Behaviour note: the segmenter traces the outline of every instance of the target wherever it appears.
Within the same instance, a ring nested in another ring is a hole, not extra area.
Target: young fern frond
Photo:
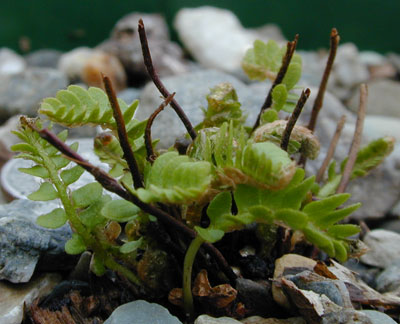
[[[100,88],[91,87],[87,90],[75,85],[71,85],[65,90],[58,91],[55,97],[48,98],[44,99],[39,109],[39,113],[46,115],[52,121],[68,127],[78,127],[83,125],[100,126],[116,131],[116,123],[113,117],[113,112],[107,96]],[[145,126],[145,122],[139,122],[133,118],[138,105],[138,100],[135,100],[129,107],[123,100],[119,99],[118,101],[121,109],[129,138],[137,138],[143,134]]]
[[[207,109],[203,109],[205,115],[203,122],[196,126],[196,129],[211,127],[220,127],[225,122],[233,121],[234,125],[237,126],[243,124],[246,118],[242,113],[240,101],[238,101],[238,97],[234,88],[230,83],[221,83],[212,88],[206,98],[208,103]]]
[[[359,177],[364,177],[371,171],[380,165],[384,160],[393,150],[395,141],[393,137],[385,137],[373,141],[359,150],[350,178],[351,181]],[[336,162],[332,161],[328,170],[328,177],[324,184],[317,193],[318,197],[327,197],[335,193],[340,183],[345,165],[347,161],[347,157],[341,164],[340,172],[336,173]]]
[[[266,43],[256,39],[252,48],[247,51],[242,61],[242,67],[244,71],[250,79],[262,81],[268,78],[269,79],[274,80],[281,66],[283,57],[286,51],[286,46],[280,48],[276,42],[271,40]],[[301,58],[298,54],[294,54],[289,65],[286,73],[281,84],[277,85],[272,92],[272,106],[267,108],[272,108],[276,113],[282,110],[292,113],[299,96],[289,91],[293,90],[300,79],[302,70],[302,62]],[[271,112],[267,112],[267,116],[262,117],[264,120],[270,122],[274,121],[277,117],[272,116]]]
[[[197,138],[189,151],[189,155],[201,160],[209,161],[215,165],[221,186],[235,187],[238,184],[250,184],[264,188],[271,188],[278,189],[286,186],[290,181],[295,171],[295,163],[291,160],[286,152],[276,145],[270,142],[254,143],[250,141],[246,143],[247,137],[243,128],[235,130],[232,120],[229,125],[225,123],[221,125],[220,129],[208,129],[200,130]]]
[[[212,166],[209,162],[203,161],[194,161],[187,156],[182,156],[175,152],[167,152],[158,157],[148,171],[145,178],[145,188],[140,188],[134,191],[141,200],[147,203],[153,202],[176,203],[186,204],[198,200],[206,193],[210,186],[213,177]]]

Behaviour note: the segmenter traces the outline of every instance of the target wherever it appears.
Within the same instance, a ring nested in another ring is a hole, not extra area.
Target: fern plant
[[[327,181],[319,188],[312,176],[306,178],[304,169],[294,161],[297,152],[313,159],[319,154],[319,141],[307,127],[294,125],[292,121],[279,120],[279,110],[291,112],[300,105],[292,102],[298,99],[290,92],[295,89],[301,73],[301,58],[296,54],[289,60],[286,73],[281,82],[273,85],[271,106],[266,109],[261,124],[253,132],[244,127],[244,118],[236,92],[230,84],[216,85],[207,97],[208,103],[203,122],[193,129],[177,103],[164,87],[153,69],[142,22],[138,23],[146,64],[154,81],[166,100],[149,119],[153,120],[166,104],[170,103],[187,127],[194,140],[184,154],[180,155],[172,147],[167,151],[158,151],[154,161],[153,152],[158,141],[151,141],[151,122],[137,120],[133,117],[139,101],[128,105],[121,100],[117,100],[108,79],[104,77],[106,93],[97,88],[83,89],[74,85],[59,91],[55,97],[45,99],[38,111],[55,123],[70,127],[78,127],[82,125],[100,126],[106,131],[95,138],[94,149],[99,158],[111,166],[108,174],[92,165],[76,153],[77,145],[66,146],[67,131],[62,132],[56,136],[42,126],[42,120],[21,118],[20,130],[14,133],[23,141],[12,148],[20,153],[17,157],[33,160],[35,166],[21,171],[43,179],[39,190],[28,197],[34,200],[60,199],[63,206],[37,218],[40,225],[53,228],[69,223],[74,232],[72,239],[66,243],[66,252],[76,254],[89,250],[93,252],[92,269],[97,275],[103,274],[107,268],[117,271],[139,286],[149,288],[141,275],[136,259],[138,248],[147,249],[160,239],[143,230],[146,224],[156,221],[168,226],[173,235],[193,239],[186,252],[183,268],[184,305],[187,313],[193,313],[193,302],[191,294],[192,266],[198,251],[202,245],[212,255],[229,278],[234,280],[235,276],[224,258],[212,244],[220,240],[225,233],[245,228],[249,223],[276,224],[302,233],[306,240],[340,261],[346,260],[350,252],[350,237],[358,233],[359,227],[349,224],[337,224],[358,208],[360,204],[341,207],[351,195],[335,192],[341,174],[336,174],[334,161],[329,169]],[[282,64],[286,49],[271,41],[266,44],[256,41],[243,60],[243,68],[250,77],[256,79],[275,78]],[[359,152],[353,172],[353,177],[363,175],[378,165],[393,147],[393,140],[386,138],[372,143]],[[97,181],[75,190],[68,187],[83,174],[83,168],[92,173]],[[102,188],[118,194],[122,199],[112,199]],[[207,227],[201,226],[201,216],[207,216],[209,223]],[[285,150],[280,144],[288,134],[289,142]],[[175,238],[180,246],[186,241]],[[69,168],[71,160],[78,165]]]

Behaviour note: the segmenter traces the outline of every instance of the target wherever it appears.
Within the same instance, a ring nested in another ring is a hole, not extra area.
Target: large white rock
[[[257,37],[254,33],[245,29],[241,24],[237,17],[231,12],[227,10],[208,6],[196,8],[186,8],[179,11],[175,18],[174,25],[182,42],[187,49],[196,60],[203,65],[209,68],[219,69],[228,72],[233,72],[238,70],[246,50],[252,46],[252,44]]]

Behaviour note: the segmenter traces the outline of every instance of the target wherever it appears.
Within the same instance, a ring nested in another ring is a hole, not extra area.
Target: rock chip
[[[131,87],[123,90],[118,93],[118,98],[124,100],[129,106],[134,100],[139,99],[141,91],[141,89],[135,88],[131,88]]]
[[[195,320],[194,324],[238,324],[242,322],[232,318],[226,317],[215,318],[208,315],[201,315]]]
[[[360,312],[361,312],[367,316],[371,321],[371,324],[396,324],[396,322],[389,316],[384,313],[372,310],[360,310]]]
[[[109,39],[100,44],[98,48],[119,58],[129,75],[132,83],[138,84],[145,79],[149,78],[143,62],[142,51],[138,33],[138,20],[143,18],[153,63],[159,74],[163,76],[182,73],[188,70],[187,63],[183,58],[183,52],[177,44],[170,41],[168,28],[165,19],[159,14],[148,14],[135,12],[122,17],[116,24]]]
[[[102,73],[109,77],[114,87],[118,91],[124,89],[126,86],[126,81],[127,77],[124,69],[121,63],[116,56],[113,55],[100,50],[95,50],[85,47],[80,47],[62,55],[59,60],[58,66],[59,70],[63,71],[69,78],[72,81],[82,81],[88,85],[102,88],[103,84],[101,74]]]
[[[271,296],[271,285],[268,281],[264,281],[258,282],[248,279],[244,278],[238,278],[236,281],[236,289],[238,292],[239,299],[245,301],[245,309],[253,314],[264,315],[271,315],[271,311],[273,310],[273,306],[274,302]]]
[[[137,300],[132,302],[124,304],[115,309],[111,315],[103,324],[146,324],[150,323],[155,324],[183,324],[176,317],[171,315],[167,309],[162,306],[158,304],[153,303],[149,303],[143,300]]]
[[[30,306],[34,299],[45,295],[51,292],[51,291],[56,284],[61,281],[61,275],[53,273],[46,274],[43,274],[26,284],[12,284],[4,282],[0,282],[0,323],[9,324],[19,324],[22,322],[25,308]]]
[[[378,291],[383,293],[398,290],[400,287],[400,260],[396,260],[382,272],[376,277],[376,288]]]
[[[21,283],[28,282],[32,276],[35,269],[40,258],[45,261],[42,267],[52,270],[63,268],[72,260],[67,257],[64,251],[64,246],[66,242],[71,236],[71,231],[68,224],[58,229],[45,229],[35,224],[36,218],[41,215],[49,212],[58,206],[56,204],[47,202],[35,202],[23,199],[21,200],[16,200],[8,204],[0,205],[0,250],[2,251],[0,255],[0,280],[7,280],[14,283]]]
[[[281,278],[285,273],[285,271],[292,271],[289,269],[293,269],[299,272],[306,269],[312,270],[316,264],[316,261],[296,254],[287,254],[279,258],[275,261],[274,280]],[[275,281],[272,286],[272,294],[275,301],[276,302],[283,307],[290,309],[291,306],[287,298],[282,289],[277,286]]]
[[[31,116],[36,116],[40,101],[44,98],[55,95],[58,90],[65,88],[68,84],[66,77],[62,72],[53,69],[31,68],[19,73],[7,75],[0,75],[0,84],[2,85],[0,88],[0,121],[17,114],[21,113]]]
[[[369,79],[369,73],[366,65],[361,62],[359,53],[357,47],[352,43],[346,43],[339,46],[337,52],[334,65],[332,72],[332,76],[334,79],[333,87],[329,87],[329,90],[335,94],[341,99],[347,99],[351,93],[349,90],[353,87],[365,82]]]
[[[0,75],[6,75],[20,73],[25,69],[26,65],[25,59],[10,49],[6,48],[0,48]]]
[[[244,84],[236,78],[225,73],[213,70],[204,70],[184,74],[177,76],[164,77],[162,80],[165,86],[171,93],[176,92],[175,98],[181,106],[194,126],[203,120],[203,114],[202,107],[207,108],[206,94],[209,94],[211,88],[222,82],[228,82],[232,84],[238,94],[239,102],[241,102],[244,113],[248,115],[247,120],[247,125],[252,125],[265,99],[268,89],[268,84],[266,83],[251,87]],[[159,146],[165,148],[173,145],[175,139],[185,133],[185,128],[174,111],[169,106],[157,116],[153,124],[152,133],[152,138],[161,138]],[[147,119],[161,103],[160,95],[154,84],[149,83],[142,92],[140,98],[140,103],[136,116],[139,120]]]
[[[62,52],[57,50],[51,49],[41,49],[30,53],[25,56],[25,59],[29,67],[33,67],[50,68],[56,69],[58,65],[59,60],[62,54]]]
[[[365,254],[361,256],[360,260],[364,263],[373,266],[381,268],[386,268],[392,264],[396,260],[400,260],[400,234],[391,231],[379,229],[377,229],[367,233],[364,238],[364,243],[368,246],[370,250]]]
[[[246,324],[306,324],[306,322],[303,318],[299,317],[294,317],[286,319],[268,318],[263,318],[259,316],[253,316],[245,319],[241,320],[241,323]]]
[[[368,87],[368,91],[367,114],[378,115],[400,118],[399,101],[400,103],[400,82],[386,79],[376,79],[378,80],[373,80],[367,83]],[[348,105],[351,110],[356,112],[358,108],[359,102],[359,93],[358,88],[354,93],[354,94],[349,101]]]
[[[363,133],[368,140],[372,140],[383,137],[388,136],[393,136],[396,140],[396,142],[400,142],[400,118],[391,117],[378,115],[366,115],[364,123],[364,129]]]
[[[16,130],[19,124],[20,115],[16,115],[8,119],[5,123],[0,126],[0,141],[6,149],[11,153],[10,148],[11,146],[20,142],[20,140],[18,137],[11,133],[11,131]]]
[[[235,72],[240,69],[242,59],[247,49],[251,47],[257,36],[243,27],[238,19],[231,11],[214,7],[206,6],[195,8],[185,8],[180,10],[175,17],[174,24],[179,36],[185,47],[196,60],[207,68],[219,69],[228,72]]]

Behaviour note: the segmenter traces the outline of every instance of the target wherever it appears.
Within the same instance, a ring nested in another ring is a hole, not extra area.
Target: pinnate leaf
[[[47,201],[55,199],[59,197],[58,193],[52,184],[48,182],[43,182],[40,186],[40,188],[35,192],[29,195],[28,197],[30,200],[39,201]]]
[[[135,241],[130,241],[123,244],[120,248],[120,252],[124,254],[127,254],[135,251],[139,248],[140,248],[143,243],[143,237],[142,237]]]
[[[66,253],[73,255],[79,254],[85,251],[86,249],[86,247],[82,238],[79,234],[75,233],[73,233],[71,239],[67,241],[65,245],[65,249]]]
[[[136,218],[140,210],[137,206],[130,202],[125,200],[112,200],[105,204],[105,206],[101,209],[101,213],[105,218],[119,222],[127,222]]]
[[[54,229],[58,228],[64,225],[67,221],[67,216],[63,208],[57,208],[50,212],[50,213],[39,216],[36,221],[37,224],[43,227]]]
[[[95,182],[94,183],[90,183],[76,190],[72,193],[72,199],[74,203],[75,207],[82,208],[82,207],[86,207],[92,204],[101,198],[102,194],[102,187],[99,183]]]
[[[158,157],[149,171],[145,180],[146,184],[146,188],[139,188],[136,192],[140,199],[146,202],[149,202],[187,203],[200,198],[206,191],[209,187],[212,179],[211,164],[205,161],[193,161],[187,156],[181,156],[176,152],[168,152]]]
[[[76,166],[69,169],[63,170],[60,174],[61,179],[63,180],[64,184],[68,186],[69,185],[77,181],[84,172],[84,170],[83,168],[79,166]]]

